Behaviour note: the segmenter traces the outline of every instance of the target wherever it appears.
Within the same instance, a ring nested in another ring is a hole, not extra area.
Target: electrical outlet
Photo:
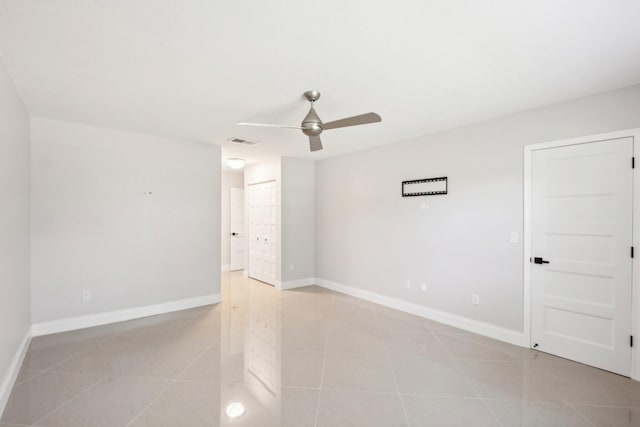
[[[408,279],[406,279],[405,282],[405,287],[406,289],[410,289],[411,287],[411,281]]]
[[[510,232],[510,243],[518,243],[519,241],[519,232],[515,231],[511,231],[513,232]]]
[[[475,305],[479,305],[479,295],[475,294],[473,294],[472,297],[472,304]]]
[[[427,290],[427,284],[423,282],[421,284],[421,288],[422,292],[426,292]]]
[[[85,302],[90,301],[91,299],[91,293],[89,290],[86,290],[82,291],[82,301]]]

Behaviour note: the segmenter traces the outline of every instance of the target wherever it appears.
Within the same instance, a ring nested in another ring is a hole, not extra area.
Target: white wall
[[[630,128],[640,127],[640,85],[630,88],[522,113],[499,119],[318,162],[316,168],[316,277],[516,331],[523,329],[523,286],[522,243],[509,243],[509,232],[523,232],[523,145]],[[447,175],[449,182],[449,194],[444,196],[401,198],[401,181],[406,180]],[[473,293],[480,295],[480,306],[470,304]],[[412,289],[405,289],[405,278],[412,281]],[[420,291],[420,282],[427,283],[427,293]],[[422,203],[429,204],[429,209],[419,209]]]
[[[61,319],[151,305],[220,293],[220,148],[216,146],[43,119],[32,119],[32,319],[35,324]],[[82,290],[92,291],[92,301],[81,302]]]
[[[278,255],[278,261],[276,264],[276,280],[280,283],[282,275],[281,268],[282,262],[282,254],[281,250],[282,246],[281,201],[281,158],[267,158],[257,163],[250,164],[245,166],[244,171],[245,219],[245,237],[247,235],[245,251],[245,273],[248,273],[249,263],[249,243],[248,239],[249,233],[249,194],[248,187],[251,185],[271,181],[276,181],[277,193],[277,240],[276,251]]]
[[[29,115],[14,86],[1,59],[0,60],[0,245],[0,415],[2,414],[21,361],[20,357],[29,335],[30,327],[29,248],[30,225],[29,221],[30,201],[29,197],[30,173]]]
[[[221,175],[221,262],[223,271],[228,270],[230,262],[230,189],[235,188],[243,189],[244,185],[243,172],[232,172],[224,171]]]
[[[281,162],[281,191],[282,257],[282,281],[283,287],[288,287],[287,284],[293,285],[312,284],[315,273],[315,167],[314,161],[282,157]]]

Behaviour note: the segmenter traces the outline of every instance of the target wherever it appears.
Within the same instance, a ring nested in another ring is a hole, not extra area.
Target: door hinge
[[[635,168],[635,157],[632,157],[632,163],[631,161],[632,165],[632,168]]]
[[[634,248],[632,245],[631,250],[631,258],[634,258]]]
[[[630,347],[633,347],[633,336],[630,336]]]

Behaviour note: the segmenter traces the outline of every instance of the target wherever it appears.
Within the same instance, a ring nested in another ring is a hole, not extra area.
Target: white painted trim
[[[385,306],[461,329],[523,347],[528,347],[528,343],[521,332],[504,328],[494,325],[438,310],[421,305],[375,293],[354,287],[345,285],[319,278],[316,277],[315,284],[322,287]]]
[[[40,323],[32,325],[32,336],[39,336],[108,324],[135,319],[182,310],[218,303],[221,301],[221,294],[212,294],[203,296],[157,304],[89,315],[80,316],[47,322]]]
[[[531,205],[531,160],[533,151],[552,148],[630,137],[634,138],[634,156],[635,154],[635,142],[640,140],[640,128],[593,135],[529,145],[524,146],[524,226],[523,243],[524,247],[523,268],[524,277],[523,310],[523,330],[527,346],[531,347],[531,264],[529,260],[531,256],[531,217],[530,213]],[[635,257],[632,262],[633,268],[632,277],[632,334],[636,337],[640,337],[640,268]],[[634,189],[633,212],[633,245],[636,246],[636,241],[640,241],[640,176],[636,171],[640,168],[640,164],[634,170],[633,185]],[[640,381],[640,352],[637,344],[632,348],[631,367],[631,378]]]
[[[278,288],[281,290],[285,290],[314,285],[316,280],[314,277],[308,277],[302,279],[287,281],[282,282]]]
[[[523,332],[527,345],[527,347],[531,348],[531,267],[530,263],[531,253],[531,228],[530,224],[531,194],[531,159],[533,150],[532,146],[524,146],[524,159],[523,192],[524,196],[523,205],[523,220],[524,224],[523,241]]]
[[[632,289],[632,333],[635,338],[634,346],[632,349],[632,355],[631,378],[640,382],[640,351],[638,341],[640,334],[640,268],[637,255],[632,261],[632,276],[633,280]],[[632,226],[633,230],[633,246],[638,247],[636,242],[640,242],[640,174],[637,172],[640,167],[640,163],[633,171],[633,222]],[[633,135],[634,139],[633,149],[635,157],[636,151],[636,142],[640,142],[640,129],[636,129]]]
[[[583,136],[579,137],[533,144],[525,145],[524,150],[536,150],[581,144],[604,141],[613,139],[617,139],[629,137],[637,137],[640,133],[640,128],[634,128],[620,131]]]
[[[0,386],[0,418],[1,418],[20,370],[30,343],[32,337],[30,328],[29,329],[19,346]]]
[[[225,264],[221,265],[221,272],[225,272],[230,271],[230,264]]]

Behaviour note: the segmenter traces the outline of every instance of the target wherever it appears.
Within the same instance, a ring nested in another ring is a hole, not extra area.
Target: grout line
[[[567,406],[568,406],[575,411],[590,424],[594,427],[597,427],[595,423],[590,419],[571,403],[567,402]]]
[[[157,401],[157,399],[168,391],[171,386],[175,384],[175,380],[171,381],[170,380],[166,387],[159,392],[145,407],[126,424],[126,427],[128,427],[146,411],[153,403]]]
[[[403,396],[422,397],[442,399],[455,400],[474,400],[478,401],[485,400],[481,397],[475,396],[471,397],[467,396],[456,396],[449,394],[442,395],[434,394],[412,393],[402,393]],[[512,399],[508,401],[513,401]],[[489,399],[492,400],[494,399]]]
[[[480,393],[478,389],[468,376],[464,372],[459,364],[459,361],[453,358],[453,356],[447,348],[441,341],[437,334],[432,334],[435,336],[437,341],[449,356],[453,362],[457,369],[480,398],[483,405],[487,410],[496,422],[501,426],[505,427],[495,413],[488,404],[486,400]]]
[[[465,357],[451,357],[453,360],[458,361],[472,361],[483,362],[502,363],[506,363],[517,364],[520,362],[516,359],[507,360],[503,359],[485,359],[481,358]]]
[[[314,391],[319,391],[320,389],[320,387],[307,386],[291,385],[284,385],[280,387],[283,389],[296,389]],[[225,383],[220,383],[223,384],[227,384]]]
[[[90,348],[87,349],[79,352],[72,355],[53,365],[41,371],[42,373],[47,372],[56,372],[73,373],[77,373],[75,372],[65,371],[61,371],[54,369],[57,367],[78,356],[89,352]]]
[[[94,345],[102,342],[95,342],[87,339],[85,340],[72,341],[66,344],[81,344],[86,345],[87,348],[74,353],[60,361],[52,365],[47,368],[39,370],[34,370],[39,373],[52,372],[56,372],[75,373],[77,372],[61,371],[55,370],[55,368],[62,364],[63,364],[75,357],[87,353],[96,346]]]
[[[577,405],[593,407],[598,408],[624,409],[640,409],[640,405],[624,405],[602,404],[593,403],[577,402],[567,402],[568,405]]]
[[[397,379],[391,360],[386,340],[382,336],[379,326],[376,323],[376,330],[380,336],[379,337],[382,341],[385,350],[384,353],[386,357],[386,360],[392,376],[396,390],[397,396],[400,402],[403,413],[407,426],[409,427],[411,426],[406,410],[403,397],[401,395]],[[377,321],[379,316],[378,312],[374,311],[374,315]]]
[[[200,354],[190,363],[172,379],[168,383],[166,387],[162,390],[135,416],[125,425],[128,427],[146,411],[150,407],[164,394],[174,385],[177,383],[177,379],[181,377],[184,373],[198,362],[204,355],[207,351],[214,347],[214,344],[204,348]]]
[[[33,425],[37,425],[37,424],[45,419],[55,412],[62,408],[66,406],[78,397],[86,392],[104,381],[109,375],[105,375],[100,377],[96,382],[90,385],[73,396],[54,409],[50,411],[43,416],[35,422],[34,421]],[[79,374],[82,375],[93,375],[91,374]]]
[[[396,396],[399,394],[395,391],[381,391],[367,390],[350,388],[338,387],[331,387],[324,390],[336,391],[340,391],[356,393],[363,394],[381,395],[388,396]],[[451,397],[449,396],[434,396],[437,397]],[[418,396],[426,396],[424,395],[415,395]]]
[[[35,370],[29,370],[31,371],[35,373],[35,374],[26,378],[24,378],[20,381],[16,380],[11,390],[11,393],[17,387],[27,382],[32,380],[40,375],[40,374],[45,373],[45,371]],[[19,372],[23,371],[20,367]]]
[[[322,391],[324,384],[325,371],[328,349],[329,338],[331,333],[331,328],[329,324],[328,326],[325,341],[322,367],[319,388],[318,399],[314,423],[314,426],[317,427]],[[331,302],[329,305],[329,313],[334,301],[335,296],[331,296]]]

